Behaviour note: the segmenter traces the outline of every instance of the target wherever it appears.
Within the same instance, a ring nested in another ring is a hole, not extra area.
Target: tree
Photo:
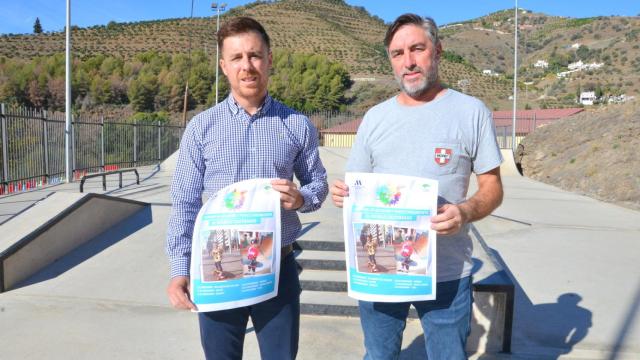
[[[35,34],[39,34],[43,32],[43,31],[39,18],[37,17],[33,26],[33,31]]]
[[[586,46],[584,45],[580,45],[578,49],[576,51],[576,55],[578,58],[579,59],[583,61],[587,61],[591,54],[591,53],[590,49]]]
[[[148,74],[143,74],[136,78],[131,80],[128,90],[128,96],[131,104],[134,110],[140,112],[150,112],[154,110],[154,99],[157,93],[158,89],[157,79],[155,75],[146,73]]]

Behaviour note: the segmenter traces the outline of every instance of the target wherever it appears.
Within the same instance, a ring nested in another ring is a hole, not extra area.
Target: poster
[[[349,196],[344,198],[343,213],[349,296],[360,300],[382,302],[399,302],[433,300],[436,295],[436,232],[430,229],[430,218],[437,213],[438,183],[434,180],[407,176],[366,173],[346,173],[345,181],[349,188]]]
[[[280,229],[280,194],[271,187],[271,179],[253,179],[232,184],[222,189],[204,204],[199,213],[195,222],[192,242],[192,254],[190,272],[191,298],[198,312],[216,311],[252,305],[277,296],[280,261],[281,234]]]

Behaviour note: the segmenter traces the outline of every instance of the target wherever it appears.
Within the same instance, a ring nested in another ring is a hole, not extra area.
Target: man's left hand
[[[298,189],[296,184],[289,180],[285,179],[277,179],[270,181],[273,189],[280,192],[281,204],[284,209],[289,210],[295,210],[301,207],[304,203],[304,199],[302,195]]]
[[[464,224],[468,221],[468,217],[460,206],[452,204],[445,204],[437,209],[438,214],[431,218],[431,228],[436,231],[440,235],[452,235],[458,233]]]

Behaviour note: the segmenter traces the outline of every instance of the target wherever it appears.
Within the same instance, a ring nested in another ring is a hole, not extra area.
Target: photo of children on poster
[[[280,194],[271,188],[270,179],[253,179],[233,184],[221,190],[204,204],[197,217],[192,242],[191,279],[191,298],[199,311],[216,311],[251,305],[269,299],[277,294],[277,279],[279,275],[280,255]]]
[[[357,255],[357,272],[368,273],[411,274],[423,274],[430,275],[428,238],[429,231],[410,228],[393,227],[393,225],[376,223],[353,223],[354,237],[359,238],[359,242],[355,243],[356,247],[354,251]]]
[[[272,269],[273,243],[273,234],[269,232],[249,231],[230,229],[211,230],[208,241],[202,243],[202,278],[204,282],[228,280],[257,275],[271,273]]]
[[[350,190],[350,195],[346,198],[343,213],[348,273],[349,295],[359,300],[396,302],[430,300],[435,298],[436,261],[436,234],[430,227],[430,218],[437,213],[437,181],[414,177],[381,174],[361,173],[347,173],[345,180]]]

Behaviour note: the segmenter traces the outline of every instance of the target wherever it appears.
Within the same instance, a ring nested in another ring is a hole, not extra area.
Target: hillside
[[[284,0],[275,2],[258,2],[241,7],[234,8],[222,15],[222,21],[230,16],[245,15],[254,17],[264,24],[272,39],[274,48],[304,53],[323,54],[331,60],[343,63],[347,68],[352,78],[376,78],[369,86],[380,88],[379,93],[388,93],[385,89],[396,86],[391,83],[390,70],[382,43],[386,27],[380,19],[370,15],[365,9],[350,6],[339,0]],[[175,19],[129,23],[118,23],[112,22],[105,26],[72,29],[74,55],[81,58],[102,54],[117,55],[129,59],[142,52],[153,50],[169,54],[188,53],[190,37],[192,49],[201,49],[212,55],[215,48],[215,21],[211,18],[195,18],[191,19]],[[479,70],[462,62],[445,60],[441,64],[441,78],[448,85],[483,99],[492,109],[508,107],[511,86],[508,80],[482,76]],[[0,57],[28,59],[38,56],[47,56],[64,51],[64,32],[53,32],[34,35],[0,35]]]
[[[574,104],[577,92],[600,88],[604,95],[640,95],[640,17],[602,17],[581,19],[557,17],[522,10],[519,14],[519,78],[522,82],[520,103],[532,106],[562,107]],[[489,69],[502,74],[513,75],[513,25],[514,17],[513,10],[505,10],[459,24],[450,24],[442,29],[445,44],[449,49],[463,57],[479,69]],[[568,64],[580,60],[586,63],[603,63],[600,69],[570,73],[565,79],[559,79],[555,73],[568,70]],[[549,66],[545,69],[533,67],[538,60],[546,60]]]
[[[262,23],[272,38],[274,48],[286,49],[304,53],[321,53],[348,66],[353,74],[377,74],[387,71],[382,67],[385,54],[379,45],[387,27],[364,11],[337,1],[286,0],[270,3],[256,3],[231,9],[221,15],[221,22],[232,16],[245,15],[254,17]],[[72,44],[74,53],[80,57],[102,54],[118,54],[128,59],[141,52],[155,50],[171,54],[187,53],[190,39],[193,49],[203,49],[213,54],[215,50],[215,18],[174,19],[128,23],[118,23],[112,22],[105,26],[96,26],[88,28],[72,28]],[[64,51],[64,32],[5,36],[0,36],[0,56],[26,58],[47,55]]]
[[[640,159],[637,152],[640,147],[640,102],[636,101],[627,104],[610,106],[579,114],[538,129],[523,140],[516,154],[516,162],[520,163],[525,176],[574,192],[581,193],[605,201],[640,210]]]

